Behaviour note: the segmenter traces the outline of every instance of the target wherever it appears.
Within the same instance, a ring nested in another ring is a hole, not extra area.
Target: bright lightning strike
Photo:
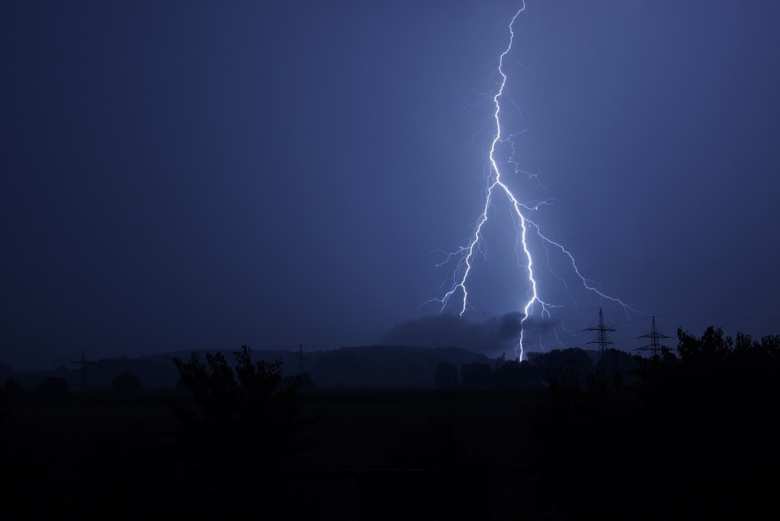
[[[495,133],[489,147],[490,179],[485,198],[483,207],[470,242],[447,255],[445,259],[439,266],[446,264],[454,258],[459,258],[458,267],[462,269],[460,277],[456,276],[450,289],[439,300],[443,312],[455,295],[461,295],[458,315],[462,318],[468,307],[469,293],[467,283],[473,267],[474,256],[482,236],[483,227],[488,221],[488,212],[496,193],[504,195],[510,202],[520,228],[520,241],[526,261],[525,265],[530,292],[529,298],[522,307],[521,329],[517,348],[518,352],[518,360],[522,361],[524,356],[525,324],[533,311],[538,307],[542,317],[551,317],[550,309],[556,307],[541,299],[536,275],[534,259],[528,243],[529,228],[531,228],[541,240],[557,249],[567,257],[575,273],[585,289],[599,296],[622,306],[627,313],[631,308],[620,299],[604,293],[592,285],[579,269],[574,256],[566,247],[543,234],[538,224],[525,216],[524,211],[537,211],[543,206],[550,204],[549,200],[531,205],[521,202],[504,181],[496,156],[496,147],[504,139],[501,122],[501,102],[508,79],[504,66],[504,60],[511,52],[515,37],[514,26],[518,18],[526,9],[525,0],[508,23],[509,38],[507,46],[499,56],[497,69],[500,79],[498,88],[493,97],[495,129]],[[513,157],[511,162],[517,167]]]

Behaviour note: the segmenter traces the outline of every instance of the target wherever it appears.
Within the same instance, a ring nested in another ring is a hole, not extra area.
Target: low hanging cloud
[[[387,332],[382,341],[387,344],[441,347],[459,347],[488,354],[511,350],[516,346],[521,330],[522,314],[516,312],[493,317],[481,322],[475,322],[452,315],[440,315],[428,316],[401,323]],[[543,334],[549,332],[557,323],[553,320],[529,318],[523,325],[527,334]]]

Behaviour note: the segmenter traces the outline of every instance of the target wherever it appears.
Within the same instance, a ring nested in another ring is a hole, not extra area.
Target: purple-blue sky
[[[437,311],[421,304],[440,294],[451,272],[435,268],[441,253],[465,243],[481,208],[485,182],[497,55],[506,43],[506,25],[518,2],[126,2],[7,2],[0,10],[4,72],[0,107],[2,118],[0,359],[22,367],[69,359],[82,350],[93,356],[143,353],[193,347],[371,343],[395,324]],[[506,131],[524,133],[515,139],[518,165],[539,174],[545,196],[556,199],[537,219],[576,253],[582,272],[644,312],[655,313],[668,334],[681,325],[696,331],[711,323],[758,334],[779,332],[780,112],[780,7],[773,2],[527,0],[528,9],[518,22],[514,52],[507,58]],[[508,210],[498,204],[474,271],[472,321],[516,311],[527,292],[515,255],[516,240]],[[539,273],[545,298],[565,306],[555,313],[572,333],[591,324],[599,302],[580,291],[565,292],[551,272]],[[627,348],[650,320],[638,314],[630,322],[615,306],[604,306]],[[565,277],[565,265],[552,254],[550,268]],[[563,336],[566,343],[579,344],[588,338]]]

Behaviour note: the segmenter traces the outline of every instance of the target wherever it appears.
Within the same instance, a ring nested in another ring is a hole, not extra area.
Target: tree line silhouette
[[[244,345],[231,362],[221,353],[174,361],[181,379],[176,391],[146,391],[130,373],[117,376],[110,391],[70,391],[64,381],[52,377],[29,391],[10,378],[0,388],[0,458],[4,484],[0,489],[0,509],[26,517],[88,517],[135,518],[161,512],[180,517],[231,517],[249,513],[256,516],[313,519],[586,519],[693,519],[729,515],[741,518],[778,513],[774,499],[780,462],[777,408],[780,391],[780,335],[755,339],[742,333],[730,338],[721,329],[709,328],[700,337],[678,330],[677,347],[646,359],[610,349],[597,359],[579,349],[557,350],[521,364],[505,361],[490,367],[472,363],[459,368],[441,363],[433,375],[439,390],[382,392],[316,390],[304,376],[283,378],[279,364],[253,360],[250,349]]]

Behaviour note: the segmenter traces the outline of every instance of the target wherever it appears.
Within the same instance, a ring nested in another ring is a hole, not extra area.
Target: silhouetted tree
[[[297,424],[297,388],[292,385],[284,385],[279,364],[260,361],[253,363],[248,346],[244,346],[236,355],[235,368],[230,365],[222,354],[207,354],[205,364],[195,355],[189,361],[175,360],[183,386],[191,392],[194,408],[179,411],[179,417],[188,434],[202,442],[224,442],[247,451],[244,455],[262,459],[265,466],[278,466],[293,444],[293,437]]]
[[[561,350],[557,349],[536,357],[533,362],[542,372],[544,379],[552,386],[560,388],[581,388],[585,386],[589,375],[593,369],[593,363],[587,353],[583,349],[571,348]]]
[[[693,362],[700,363],[713,363],[722,361],[727,358],[734,346],[733,340],[729,337],[725,336],[722,329],[710,326],[705,331],[701,339],[689,334],[682,329],[678,329],[678,351],[683,362],[688,363]]]
[[[282,379],[279,363],[252,362],[248,346],[243,346],[236,356],[236,364],[232,367],[221,353],[207,354],[205,364],[195,355],[189,361],[175,360],[181,379],[181,385],[191,393],[191,407],[179,407],[176,412],[181,424],[181,448],[188,481],[187,487],[206,496],[205,511],[222,513],[245,512],[257,507],[258,493],[276,501],[263,501],[262,511],[268,513],[270,508],[279,508],[280,494],[284,494],[284,476],[280,471],[295,449],[298,420],[297,388]],[[233,498],[229,505],[219,498]]]

